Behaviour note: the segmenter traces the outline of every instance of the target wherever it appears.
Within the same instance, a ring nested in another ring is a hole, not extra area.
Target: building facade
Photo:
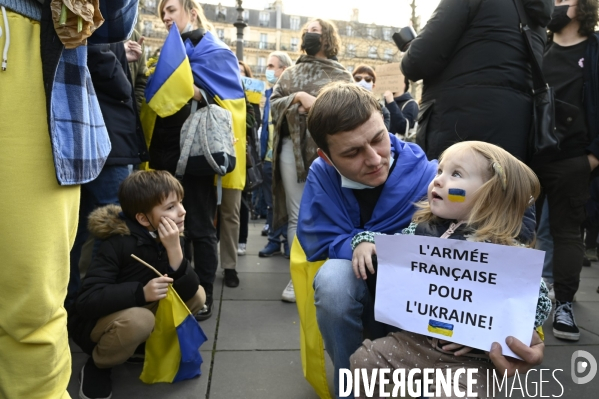
[[[313,18],[304,16],[285,14],[283,10],[283,0],[277,0],[264,10],[248,9],[243,11],[243,18],[247,26],[244,30],[244,61],[250,65],[254,77],[263,79],[269,53],[276,50],[287,52],[294,61],[301,55],[300,47],[301,43],[302,27]],[[400,61],[400,54],[390,36],[400,28],[388,26],[360,23],[357,9],[354,9],[350,20],[334,20],[341,38],[341,46],[338,56],[339,61],[351,72],[357,65],[364,64],[372,66]],[[151,55],[163,45],[167,32],[156,11],[158,0],[146,0],[142,3],[138,29],[146,38],[145,44],[147,53]],[[235,52],[237,31],[233,24],[238,19],[238,10],[233,6],[202,4],[206,16],[214,25],[215,29],[214,33]]]

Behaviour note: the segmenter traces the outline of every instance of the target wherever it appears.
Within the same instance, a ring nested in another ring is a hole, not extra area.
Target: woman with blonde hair
[[[300,201],[310,165],[317,156],[316,152],[317,148],[307,129],[306,117],[315,100],[319,90],[327,84],[334,81],[353,82],[351,74],[335,59],[340,49],[340,39],[335,26],[332,22],[321,19],[315,19],[303,27],[301,50],[307,54],[301,56],[294,65],[285,70],[273,88],[271,99],[271,111],[274,128],[273,161],[273,226],[275,230],[288,222],[288,242],[292,243],[296,232]],[[291,280],[283,292],[282,299],[288,302],[295,302],[295,295]]]
[[[415,213],[412,223],[401,232],[407,234],[483,242],[513,246],[523,245],[519,241],[524,213],[540,194],[540,183],[532,170],[506,151],[495,145],[477,141],[466,141],[451,146],[440,156],[437,174],[429,185],[427,199],[417,204],[420,209]],[[479,368],[475,377],[482,383],[472,388],[481,397],[485,397],[486,387],[485,370],[493,370],[493,360],[487,352],[434,337],[401,331],[373,341],[366,340],[350,359],[352,369],[393,368],[442,368],[451,370],[452,375],[467,362],[469,368]],[[357,278],[374,280],[372,275],[367,279],[366,268],[373,274],[372,255],[375,251],[373,232],[363,232],[356,235],[352,241],[353,254],[352,265]],[[541,327],[551,311],[551,304],[545,284],[541,279],[535,319],[531,346],[543,346]],[[461,376],[458,383],[462,389],[467,385],[465,376]],[[533,360],[532,364],[540,364],[542,358]],[[522,362],[514,359],[514,363]]]

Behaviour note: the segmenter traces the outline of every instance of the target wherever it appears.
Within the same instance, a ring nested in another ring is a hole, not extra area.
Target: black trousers
[[[185,236],[193,247],[194,268],[207,295],[212,295],[215,276],[218,265],[218,258],[217,239],[215,221],[217,206],[216,188],[214,184],[214,176],[193,176],[185,175],[182,182],[185,192],[183,203],[186,210],[185,225]]]
[[[580,233],[580,227],[586,217],[586,211],[585,206],[589,197],[590,171],[590,165],[586,154],[578,157],[545,163],[534,168],[542,186],[543,192],[537,201],[537,207],[542,207],[543,201],[546,195],[548,202],[550,231],[554,241],[553,270],[555,296],[558,301],[572,301],[575,293],[578,289],[584,251],[584,245]]]
[[[240,210],[240,225],[238,242],[246,244],[247,242],[249,231],[249,210],[246,204],[250,204],[251,200],[251,194],[244,191],[242,192],[242,196]]]

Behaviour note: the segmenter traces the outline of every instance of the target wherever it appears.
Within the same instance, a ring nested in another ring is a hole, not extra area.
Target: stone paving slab
[[[277,398],[294,399],[318,399],[317,395],[303,377],[300,355],[300,351],[220,351],[215,353],[215,363],[210,390],[210,399],[231,399],[235,398],[252,399],[273,399]],[[332,365],[329,360],[327,367],[327,371],[332,373]]]
[[[238,257],[238,263],[236,269],[238,272],[279,273],[290,273],[289,264],[289,260],[280,256],[275,256],[267,258],[261,258],[256,255],[248,255],[244,256]]]
[[[223,301],[218,333],[216,350],[299,350],[299,318],[295,304],[291,304],[280,301]]]
[[[202,376],[194,379],[179,382],[172,384],[161,383],[148,385],[142,382],[139,378],[143,368],[142,364],[123,364],[112,369],[112,377],[113,399],[127,398],[130,399],[143,398],[154,399],[163,398],[194,399],[206,397],[209,378],[209,374],[212,357],[212,352],[208,351],[201,351],[204,362],[202,365]],[[72,398],[79,398],[79,372],[88,359],[88,355],[81,353],[73,353],[72,374],[68,387],[68,391]]]
[[[281,301],[281,296],[282,292],[288,283],[290,279],[289,273],[274,273],[242,272],[238,274],[240,281],[240,285],[235,288],[224,287],[223,300],[260,300]]]

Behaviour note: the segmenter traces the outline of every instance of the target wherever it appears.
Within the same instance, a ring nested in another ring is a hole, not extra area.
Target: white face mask
[[[367,189],[372,189],[376,187],[369,186],[352,180],[348,178],[341,174],[334,164],[327,155],[323,153],[332,166],[334,167],[339,174],[341,178],[341,187],[345,188],[358,190]],[[390,169],[394,162],[395,161],[392,155],[390,157]]]
[[[369,91],[372,91],[373,86],[373,82],[366,82],[365,79],[363,79],[356,83],[356,84],[364,88]]]

